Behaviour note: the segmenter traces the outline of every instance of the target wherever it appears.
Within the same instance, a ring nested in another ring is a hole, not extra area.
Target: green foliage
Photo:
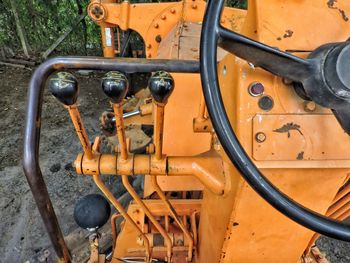
[[[243,9],[247,9],[247,0],[227,0],[227,5],[231,7],[234,7]]]
[[[90,0],[67,0],[63,1],[53,0],[15,0],[16,8],[19,15],[28,40],[29,46],[33,53],[40,53],[46,50],[49,46],[53,44],[57,38],[75,24],[83,11],[84,13]],[[71,54],[81,55],[94,54],[96,55],[101,53],[100,34],[98,26],[87,17],[84,21],[77,26],[77,27],[57,49],[55,52],[62,55]],[[20,42],[18,38],[14,19],[9,0],[0,0],[0,6],[1,10],[0,17],[0,46],[7,46],[12,48],[13,50],[20,49]]]

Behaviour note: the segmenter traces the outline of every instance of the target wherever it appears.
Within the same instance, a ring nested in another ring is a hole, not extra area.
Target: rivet
[[[166,19],[166,15],[163,14],[161,17],[162,20],[165,20]]]
[[[221,23],[225,23],[227,21],[225,19],[221,19]]]
[[[259,132],[255,135],[255,139],[258,143],[262,143],[266,141],[266,136],[263,132]]]
[[[256,97],[260,96],[264,94],[265,89],[262,83],[256,82],[254,82],[250,84],[248,88],[248,91],[251,96]]]
[[[192,9],[197,9],[197,4],[192,4]]]
[[[157,23],[155,23],[154,26],[154,28],[159,28],[159,24]]]
[[[147,44],[147,49],[151,49],[152,47],[152,45],[151,44]]]
[[[176,11],[174,8],[171,8],[170,11],[173,15]]]

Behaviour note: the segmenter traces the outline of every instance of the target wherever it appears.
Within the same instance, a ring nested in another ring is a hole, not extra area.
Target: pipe
[[[116,123],[117,135],[120,147],[120,151],[122,160],[127,160],[128,158],[128,152],[127,148],[125,131],[124,127],[123,116],[123,108],[122,104],[113,104],[114,114],[115,112]]]
[[[164,105],[161,105],[157,103],[154,104],[155,110],[155,117],[154,136],[155,152],[155,156],[156,160],[161,160],[162,158],[163,140],[164,120]]]
[[[135,201],[141,208],[162,236],[164,238],[167,249],[167,256],[168,262],[171,262],[172,254],[172,243],[170,238],[168,234],[160,224],[154,217],[148,208],[144,203],[142,200],[131,185],[128,179],[128,175],[122,175],[122,182],[127,191],[128,191]]]
[[[113,242],[112,246],[113,248],[113,252],[114,250],[116,245],[117,235],[118,235],[116,227],[116,221],[120,216],[121,218],[121,214],[113,214],[111,217],[111,227]]]
[[[77,105],[72,105],[70,106],[65,106],[68,110],[70,116],[80,141],[83,148],[84,152],[88,159],[92,159],[93,158],[93,154],[91,149],[91,145],[89,140],[82,120],[78,109]]]
[[[183,232],[189,243],[189,248],[187,261],[190,262],[192,261],[193,253],[193,239],[191,235],[187,229],[182,223],[179,219],[179,217],[176,211],[171,204],[160,187],[157,181],[157,176],[155,175],[151,177],[151,182],[153,187],[161,200],[162,200],[169,211],[171,215]]]
[[[107,198],[117,210],[125,220],[129,222],[139,234],[142,238],[144,241],[146,252],[147,261],[148,263],[151,257],[150,246],[149,241],[146,236],[142,231],[132,219],[123,207],[109,190],[105,185],[101,179],[99,174],[96,174],[92,176],[95,183],[101,191]]]
[[[196,218],[196,214],[200,212],[196,211],[191,214],[191,225],[193,233],[194,243],[195,247],[198,243],[198,235],[197,231]]]
[[[218,195],[223,195],[225,190],[225,179],[224,172],[222,168],[222,162],[221,158],[213,157],[168,157],[168,167],[167,165],[168,176],[186,175],[192,175],[196,177],[201,183],[214,193]]]
[[[123,114],[123,118],[126,119],[136,116],[140,115],[141,114],[141,110],[139,109],[137,109],[137,110],[129,112]]]
[[[215,155],[187,157],[168,157],[158,161],[148,155],[133,155],[131,159],[123,160],[118,156],[110,154],[106,154],[96,155],[91,161],[81,154],[79,154],[75,162],[76,170],[78,174],[93,175],[98,170],[100,174],[113,175],[128,175],[148,174],[160,176],[194,176],[206,187],[215,194],[219,195],[223,195],[225,191],[226,180],[223,168],[223,162],[221,158]]]

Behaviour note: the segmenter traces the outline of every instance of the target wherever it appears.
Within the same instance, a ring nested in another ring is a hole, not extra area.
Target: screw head
[[[255,135],[255,139],[258,143],[262,143],[266,141],[266,136],[263,132],[259,132]]]

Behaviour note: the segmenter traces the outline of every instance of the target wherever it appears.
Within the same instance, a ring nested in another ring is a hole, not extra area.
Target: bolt
[[[262,132],[260,132],[255,135],[255,139],[258,143],[262,143],[265,142],[266,138],[266,135]]]
[[[159,35],[157,35],[155,39],[157,43],[160,43],[162,41],[162,37]]]
[[[312,101],[305,101],[304,110],[307,112],[314,112],[316,109],[316,103]]]
[[[286,78],[283,78],[282,80],[283,84],[288,85],[290,85],[294,82],[293,81]]]
[[[250,84],[248,88],[248,91],[251,96],[256,97],[263,95],[264,93],[265,88],[264,87],[262,83],[256,82],[254,82]]]

